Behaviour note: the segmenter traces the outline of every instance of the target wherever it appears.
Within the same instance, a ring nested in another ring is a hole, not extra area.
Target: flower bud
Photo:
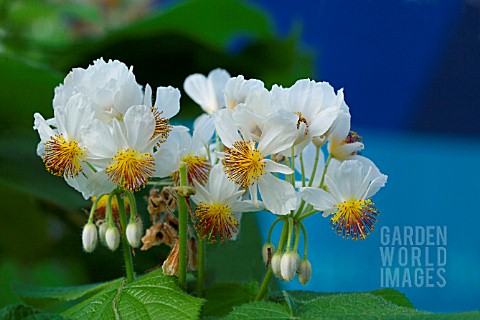
[[[138,219],[138,220],[134,222],[130,222],[127,226],[126,231],[127,239],[130,245],[135,248],[139,247],[143,233],[143,225],[140,219]]]
[[[321,147],[325,144],[326,140],[327,142],[326,135],[322,135],[320,136],[315,136],[312,138],[312,142],[317,148],[319,147]]]
[[[120,234],[117,228],[113,226],[109,226],[107,230],[105,235],[107,247],[112,251],[114,251],[118,248],[120,241]]]
[[[91,221],[84,226],[82,234],[82,241],[84,250],[89,253],[94,251],[93,250],[95,249],[97,242],[97,230],[95,225]]]
[[[282,256],[281,261],[281,274],[282,278],[286,281],[288,281],[292,280],[295,276],[297,268],[298,261],[297,258],[298,254],[288,251]]]
[[[276,252],[272,257],[271,261],[271,265],[273,273],[278,277],[281,277],[281,263],[282,255],[280,252]]]
[[[312,271],[311,263],[307,259],[303,259],[300,263],[297,270],[298,274],[298,278],[299,282],[303,285],[306,285],[309,281],[311,277]]]
[[[264,264],[265,262],[266,267],[268,267],[271,265],[271,261],[272,257],[275,252],[275,246],[271,243],[265,243],[262,249],[262,253]]]
[[[104,222],[99,226],[98,232],[100,240],[103,245],[106,245],[106,232],[108,228],[108,223]]]

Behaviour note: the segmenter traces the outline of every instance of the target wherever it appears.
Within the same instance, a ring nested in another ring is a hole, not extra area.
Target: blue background
[[[480,144],[479,140],[480,96],[480,32],[479,7],[470,2],[441,0],[409,1],[362,0],[300,1],[292,2],[268,0],[254,2],[272,14],[279,33],[287,35],[300,25],[303,45],[316,53],[316,80],[328,81],[336,88],[345,88],[345,95],[352,114],[352,129],[363,135],[366,148],[363,154],[372,159],[389,178],[387,185],[373,199],[381,213],[376,229],[366,241],[346,241],[332,232],[328,219],[316,215],[307,220],[313,276],[311,282],[304,288],[296,280],[283,284],[284,288],[323,291],[360,291],[380,289],[380,227],[385,226],[447,226],[448,233],[446,276],[447,285],[443,288],[396,288],[408,296],[417,308],[430,311],[445,312],[480,310],[480,239],[478,235],[479,218]],[[264,214],[259,217],[264,239],[269,226],[274,217]]]

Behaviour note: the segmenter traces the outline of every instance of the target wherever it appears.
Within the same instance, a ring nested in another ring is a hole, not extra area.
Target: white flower
[[[134,106],[127,111],[122,122],[114,118],[111,124],[107,124],[97,120],[93,121],[90,130],[85,133],[83,139],[89,150],[91,155],[91,164],[99,171],[106,175],[112,183],[110,192],[117,185],[129,191],[136,191],[144,187],[150,177],[152,177],[155,170],[155,160],[152,155],[154,146],[160,137],[154,136],[155,124],[155,117],[148,107],[144,106]]]
[[[42,157],[47,170],[51,173],[55,175],[64,177],[67,183],[83,193],[85,198],[91,197],[91,193],[79,187],[79,185],[86,184],[86,175],[94,174],[87,164],[90,156],[89,151],[82,138],[83,134],[94,118],[94,112],[91,107],[89,99],[85,96],[81,94],[76,94],[67,101],[66,106],[59,106],[54,109],[54,118],[46,121],[38,112],[34,116],[34,129],[38,130],[41,140],[37,148],[37,154]],[[50,127],[54,124],[55,128]]]
[[[352,131],[350,131],[350,122],[351,118],[348,107],[343,99],[343,91],[339,91],[339,97],[342,101],[338,115],[328,133],[328,141],[329,139],[328,147],[329,153],[332,157],[342,161],[348,159],[352,156],[356,155],[358,151],[363,149],[364,146],[359,135]]]
[[[222,167],[219,163],[211,169],[208,181],[204,186],[195,180],[193,182],[196,189],[196,194],[190,197],[196,204],[195,216],[198,219],[195,228],[200,238],[208,238],[210,242],[214,242],[218,240],[222,241],[230,239],[237,233],[239,224],[238,217],[241,213],[246,212],[259,211],[263,207],[255,205],[248,201],[242,201],[241,197],[245,191],[239,190],[239,186],[230,181],[223,171]]]
[[[163,178],[173,174],[173,179],[178,183],[178,170],[181,161],[187,163],[187,176],[190,185],[195,180],[201,184],[205,184],[208,178],[208,174],[211,167],[211,163],[207,156],[205,149],[209,147],[215,128],[211,116],[205,115],[199,118],[195,121],[193,134],[191,137],[189,132],[177,130],[176,132],[172,132],[169,137],[159,148],[154,154],[156,161],[156,172],[155,176]]]
[[[267,119],[264,125],[262,133],[257,144],[249,135],[248,132],[241,131],[241,136],[227,109],[219,110],[214,115],[216,129],[223,143],[228,149],[223,153],[219,153],[222,158],[222,163],[229,178],[237,184],[244,188],[248,187],[253,201],[257,201],[258,191],[267,209],[275,214],[284,215],[295,209],[297,199],[293,186],[285,181],[275,177],[270,173],[275,172],[286,174],[293,174],[292,169],[266,158],[269,156],[290,148],[295,138],[295,129],[297,120],[284,112],[278,112]]]
[[[224,94],[224,90],[227,82],[230,78],[229,73],[222,69],[218,68],[211,71],[206,78],[203,74],[196,73],[189,76],[185,79],[184,85],[184,89],[191,99],[201,107],[207,114],[211,114],[225,105]]]
[[[309,187],[300,189],[301,196],[306,202],[311,204],[316,210],[323,211],[323,216],[326,217],[332,214],[331,222],[334,229],[339,235],[356,240],[365,238],[373,229],[378,213],[376,208],[370,198],[377,193],[379,189],[385,185],[388,176],[382,174],[375,166],[367,166],[365,163],[358,160],[347,160],[343,162],[333,162],[329,168],[325,177],[325,184],[328,191],[322,189]]]
[[[225,95],[224,93],[225,100],[225,104],[228,109],[233,110],[238,105],[245,102],[248,96],[255,91],[265,87],[262,81],[256,79],[252,79],[246,80],[243,75],[239,75],[228,80],[225,87]]]
[[[174,127],[169,124],[169,120],[179,112],[180,108],[180,97],[181,95],[179,90],[170,86],[166,87],[157,87],[155,104],[152,105],[152,88],[147,84],[145,90],[143,105],[149,107],[155,118],[155,128],[153,137],[158,137],[158,146],[165,141],[171,131],[176,130],[176,127]]]
[[[125,64],[117,60],[105,62],[102,58],[96,60],[87,69],[79,68],[75,68],[66,77],[63,84],[61,84],[56,88],[53,103],[54,108],[65,105],[71,97],[77,93],[81,93],[90,99],[96,118],[109,122],[115,117],[121,118],[131,106],[142,104],[143,95],[141,86],[136,82],[132,66],[129,70]]]
[[[295,142],[295,154],[297,154],[311,141],[312,137],[317,137],[325,134],[337,117],[339,111],[339,107],[342,101],[343,95],[341,94],[337,97],[331,85],[326,82],[317,82],[307,79],[303,79],[297,81],[291,88],[284,88],[274,85],[271,90],[273,103],[279,107],[288,111],[298,116],[297,129],[297,136]],[[288,152],[285,156],[291,156]]]

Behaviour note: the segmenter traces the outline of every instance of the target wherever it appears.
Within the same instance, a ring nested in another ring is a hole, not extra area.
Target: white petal
[[[124,121],[126,130],[126,136],[128,143],[128,147],[144,152],[151,152],[148,150],[143,150],[145,146],[153,135],[155,128],[155,120],[153,114],[148,107],[143,105],[131,107],[126,113],[124,117]]]
[[[212,88],[216,98],[216,105],[217,109],[225,105],[224,96],[224,90],[227,82],[230,78],[230,74],[224,69],[216,68],[209,73],[208,77],[209,83]]]
[[[296,124],[298,120],[298,116],[282,110],[268,118],[265,123],[261,137],[259,142],[258,149],[262,152],[264,156],[274,154],[292,147],[296,136]]]
[[[370,198],[378,192],[380,188],[384,187],[387,181],[387,176],[382,174],[381,176],[374,179],[369,186],[364,197],[366,199]]]
[[[178,170],[179,162],[180,164],[179,149],[175,149],[172,150],[166,147],[162,143],[162,145],[153,155],[155,162],[155,172],[153,176],[163,178],[169,176]]]
[[[321,111],[313,120],[309,127],[309,136],[319,136],[325,134],[329,129],[332,125],[334,121],[338,116],[339,111],[337,107],[331,107]]]
[[[229,110],[225,109],[216,111],[213,115],[214,117],[215,128],[222,142],[226,147],[231,148],[233,147],[233,143],[242,140],[238,132],[238,130],[230,114]]]
[[[190,149],[190,153],[196,154],[204,147],[209,145],[215,130],[215,125],[212,117],[208,115],[204,114],[195,120],[194,125],[194,129],[191,142]]]
[[[180,109],[180,98],[181,94],[179,90],[170,86],[166,87],[158,87],[156,95],[155,108],[160,112],[162,112],[162,117],[169,119],[176,115]]]
[[[242,75],[229,79],[225,86],[225,90],[224,94],[226,107],[230,109],[234,109],[238,104],[245,102],[248,95],[256,90],[265,87],[262,81],[254,79],[246,80]]]
[[[48,125],[46,120],[45,120],[41,114],[35,112],[34,117],[34,129],[38,131],[40,138],[43,143],[49,140],[50,138],[51,137],[55,135],[55,133],[53,129]]]
[[[331,151],[332,158],[333,157],[334,157],[339,160],[345,160],[349,158],[358,151],[363,149],[364,147],[363,143],[359,142],[353,142],[355,143],[351,143],[340,145]]]
[[[223,166],[220,164],[216,164],[211,170],[209,177],[209,185],[208,183],[210,193],[213,201],[220,203],[225,203],[229,197],[231,197],[238,189],[232,181],[228,177],[224,172]]]
[[[316,210],[323,211],[332,209],[335,207],[336,201],[334,197],[329,193],[322,189],[309,187],[300,189],[300,194],[303,200],[307,203],[311,204]]]
[[[118,88],[118,92],[115,94],[114,101],[115,109],[123,115],[127,112],[129,108],[133,106],[142,104],[143,100],[143,93],[141,87],[137,83],[133,81],[134,82],[127,82],[122,85]]]
[[[341,144],[350,132],[350,123],[351,117],[349,113],[344,112],[340,112],[337,117],[330,129],[329,134],[329,139],[331,144],[335,147]]]
[[[145,88],[145,90],[143,104],[144,105],[148,107],[151,107],[152,105],[152,90],[149,84],[147,84]]]
[[[269,159],[264,159],[263,161],[265,164],[265,170],[268,172],[276,172],[284,174],[292,174],[293,172],[293,170],[289,167],[285,165],[277,163]]]
[[[290,213],[290,211],[296,209],[297,197],[294,188],[290,183],[279,179],[270,174],[263,174],[258,181],[258,185],[261,197],[266,209],[277,215],[285,215]]]
[[[191,199],[197,204],[201,203],[199,202],[211,203],[212,201],[212,197],[211,197],[209,192],[199,183],[195,180],[193,182],[195,187],[195,191],[196,191],[195,195],[191,196]]]
[[[259,206],[252,203],[248,201],[236,201],[230,206],[232,211],[233,212],[237,212],[241,213],[248,212],[256,212],[262,210],[261,208],[262,206],[261,205]]]
[[[204,111],[210,114],[216,109],[215,103],[216,105],[215,97],[210,90],[207,78],[201,74],[197,73],[189,76],[185,79],[184,84],[184,89],[188,96],[196,103],[201,106]]]

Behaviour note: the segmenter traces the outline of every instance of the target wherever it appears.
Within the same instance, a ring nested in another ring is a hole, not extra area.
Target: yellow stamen
[[[242,187],[246,187],[254,183],[259,177],[265,173],[265,162],[261,161],[265,158],[260,151],[256,149],[255,145],[248,141],[238,141],[233,144],[233,148],[227,150],[224,158],[222,162],[229,177],[229,178]]]
[[[189,154],[180,160],[188,164],[187,171],[188,183],[193,186],[193,180],[195,180],[204,186],[206,184],[211,167],[211,166],[206,156],[197,156]],[[174,183],[178,185],[179,179],[179,171],[177,171],[172,174],[172,179]]]
[[[305,130],[304,134],[305,136],[308,135],[309,124],[308,123],[306,119],[301,112],[295,112],[293,113],[299,116],[299,118],[297,122],[297,129],[299,129],[300,125],[302,122],[305,123]]]
[[[143,188],[154,172],[154,166],[155,162],[153,157],[148,153],[140,153],[138,150],[123,148],[118,150],[113,160],[107,168],[106,172],[111,180],[116,184],[126,190],[132,191],[137,191]]]
[[[85,155],[84,148],[80,148],[77,141],[73,141],[67,142],[62,134],[51,137],[45,144],[45,154],[43,158],[46,168],[51,174],[58,176],[63,176],[72,178],[77,176],[82,169],[81,162],[82,157]]]
[[[379,214],[373,202],[369,199],[365,200],[348,200],[336,205],[337,211],[331,219],[332,229],[336,231],[338,235],[355,240],[364,240],[374,229],[374,225],[377,220],[376,218]]]
[[[207,237],[210,243],[215,243],[219,238],[222,243],[227,239],[229,239],[237,232],[239,223],[235,218],[228,205],[216,204],[218,203],[210,204],[201,201],[196,207],[195,216],[199,219],[196,224],[195,228],[200,238],[203,239]]]
[[[162,143],[165,142],[168,137],[169,133],[171,132],[172,128],[167,118],[162,117],[162,112],[159,112],[153,105],[151,108],[151,112],[153,113],[155,120],[155,129],[153,134],[151,138],[152,139],[160,135],[160,139],[157,144],[158,146]]]

